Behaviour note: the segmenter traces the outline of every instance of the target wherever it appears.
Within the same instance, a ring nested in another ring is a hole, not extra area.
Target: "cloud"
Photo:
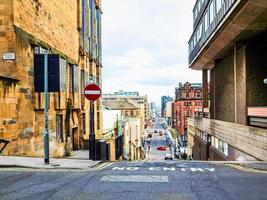
[[[181,82],[189,81],[192,82],[198,82],[202,79],[200,72],[196,72],[188,69],[187,52],[187,43],[192,30],[192,11],[195,0],[180,1],[174,0],[111,0],[103,0],[103,62],[104,66],[103,71],[103,92],[110,93],[120,89],[133,91],[139,91],[143,94],[147,94],[150,101],[160,102],[160,96],[168,94],[174,97],[174,88]]]

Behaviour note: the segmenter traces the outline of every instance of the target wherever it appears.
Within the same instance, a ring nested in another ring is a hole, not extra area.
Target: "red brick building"
[[[179,88],[178,86],[175,90],[175,94],[174,113],[173,119],[174,123],[174,126],[179,133],[183,136],[186,135],[187,131],[187,118],[192,117],[198,116],[202,112],[203,102],[202,88],[202,84],[198,83],[193,83],[191,84],[187,82],[185,84],[179,83]]]

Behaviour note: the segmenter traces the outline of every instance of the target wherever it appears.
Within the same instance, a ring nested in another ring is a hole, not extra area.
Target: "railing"
[[[0,146],[0,154],[3,152],[6,147],[10,142],[9,140],[4,139],[0,138],[0,145],[3,144],[1,148]]]
[[[193,63],[192,62],[195,58],[199,52],[200,50],[207,41],[208,39],[212,34],[215,30],[220,24],[226,16],[226,15],[231,9],[234,5],[236,3],[240,1],[234,0],[227,0],[223,5],[220,10],[216,15],[212,22],[209,26],[206,32],[204,34],[204,28],[202,28],[202,36],[200,40],[195,44],[193,49],[189,52],[189,63]],[[191,37],[189,43],[189,47],[191,43],[193,40],[194,42],[194,38],[197,33],[197,27],[195,27],[194,31]],[[202,15],[202,20],[204,20],[204,15]],[[207,8],[209,8],[208,6]]]
[[[189,132],[192,136],[196,133],[196,129],[200,130],[223,141],[237,149],[238,149],[260,160],[267,160],[267,129],[260,128],[232,123],[217,120],[213,120],[205,118],[189,118],[188,121],[188,126]]]

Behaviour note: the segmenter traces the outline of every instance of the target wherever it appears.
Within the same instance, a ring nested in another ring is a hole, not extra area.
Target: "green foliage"
[[[178,133],[176,129],[171,129],[171,133],[173,138],[176,139],[177,139],[178,135]]]
[[[188,156],[186,153],[182,153],[184,154],[181,154],[181,156],[183,160],[187,160]]]

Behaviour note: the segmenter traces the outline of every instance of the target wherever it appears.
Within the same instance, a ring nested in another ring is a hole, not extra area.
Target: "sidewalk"
[[[261,162],[263,163],[258,162],[256,163],[241,163],[240,165],[244,167],[250,168],[263,171],[267,171],[267,162]]]
[[[50,164],[44,164],[44,159],[42,158],[25,157],[5,156],[0,156],[0,168],[3,167],[24,167],[28,168],[47,169],[88,169],[93,167],[100,163],[101,161],[84,160],[72,158],[73,159],[70,159],[50,158]]]

